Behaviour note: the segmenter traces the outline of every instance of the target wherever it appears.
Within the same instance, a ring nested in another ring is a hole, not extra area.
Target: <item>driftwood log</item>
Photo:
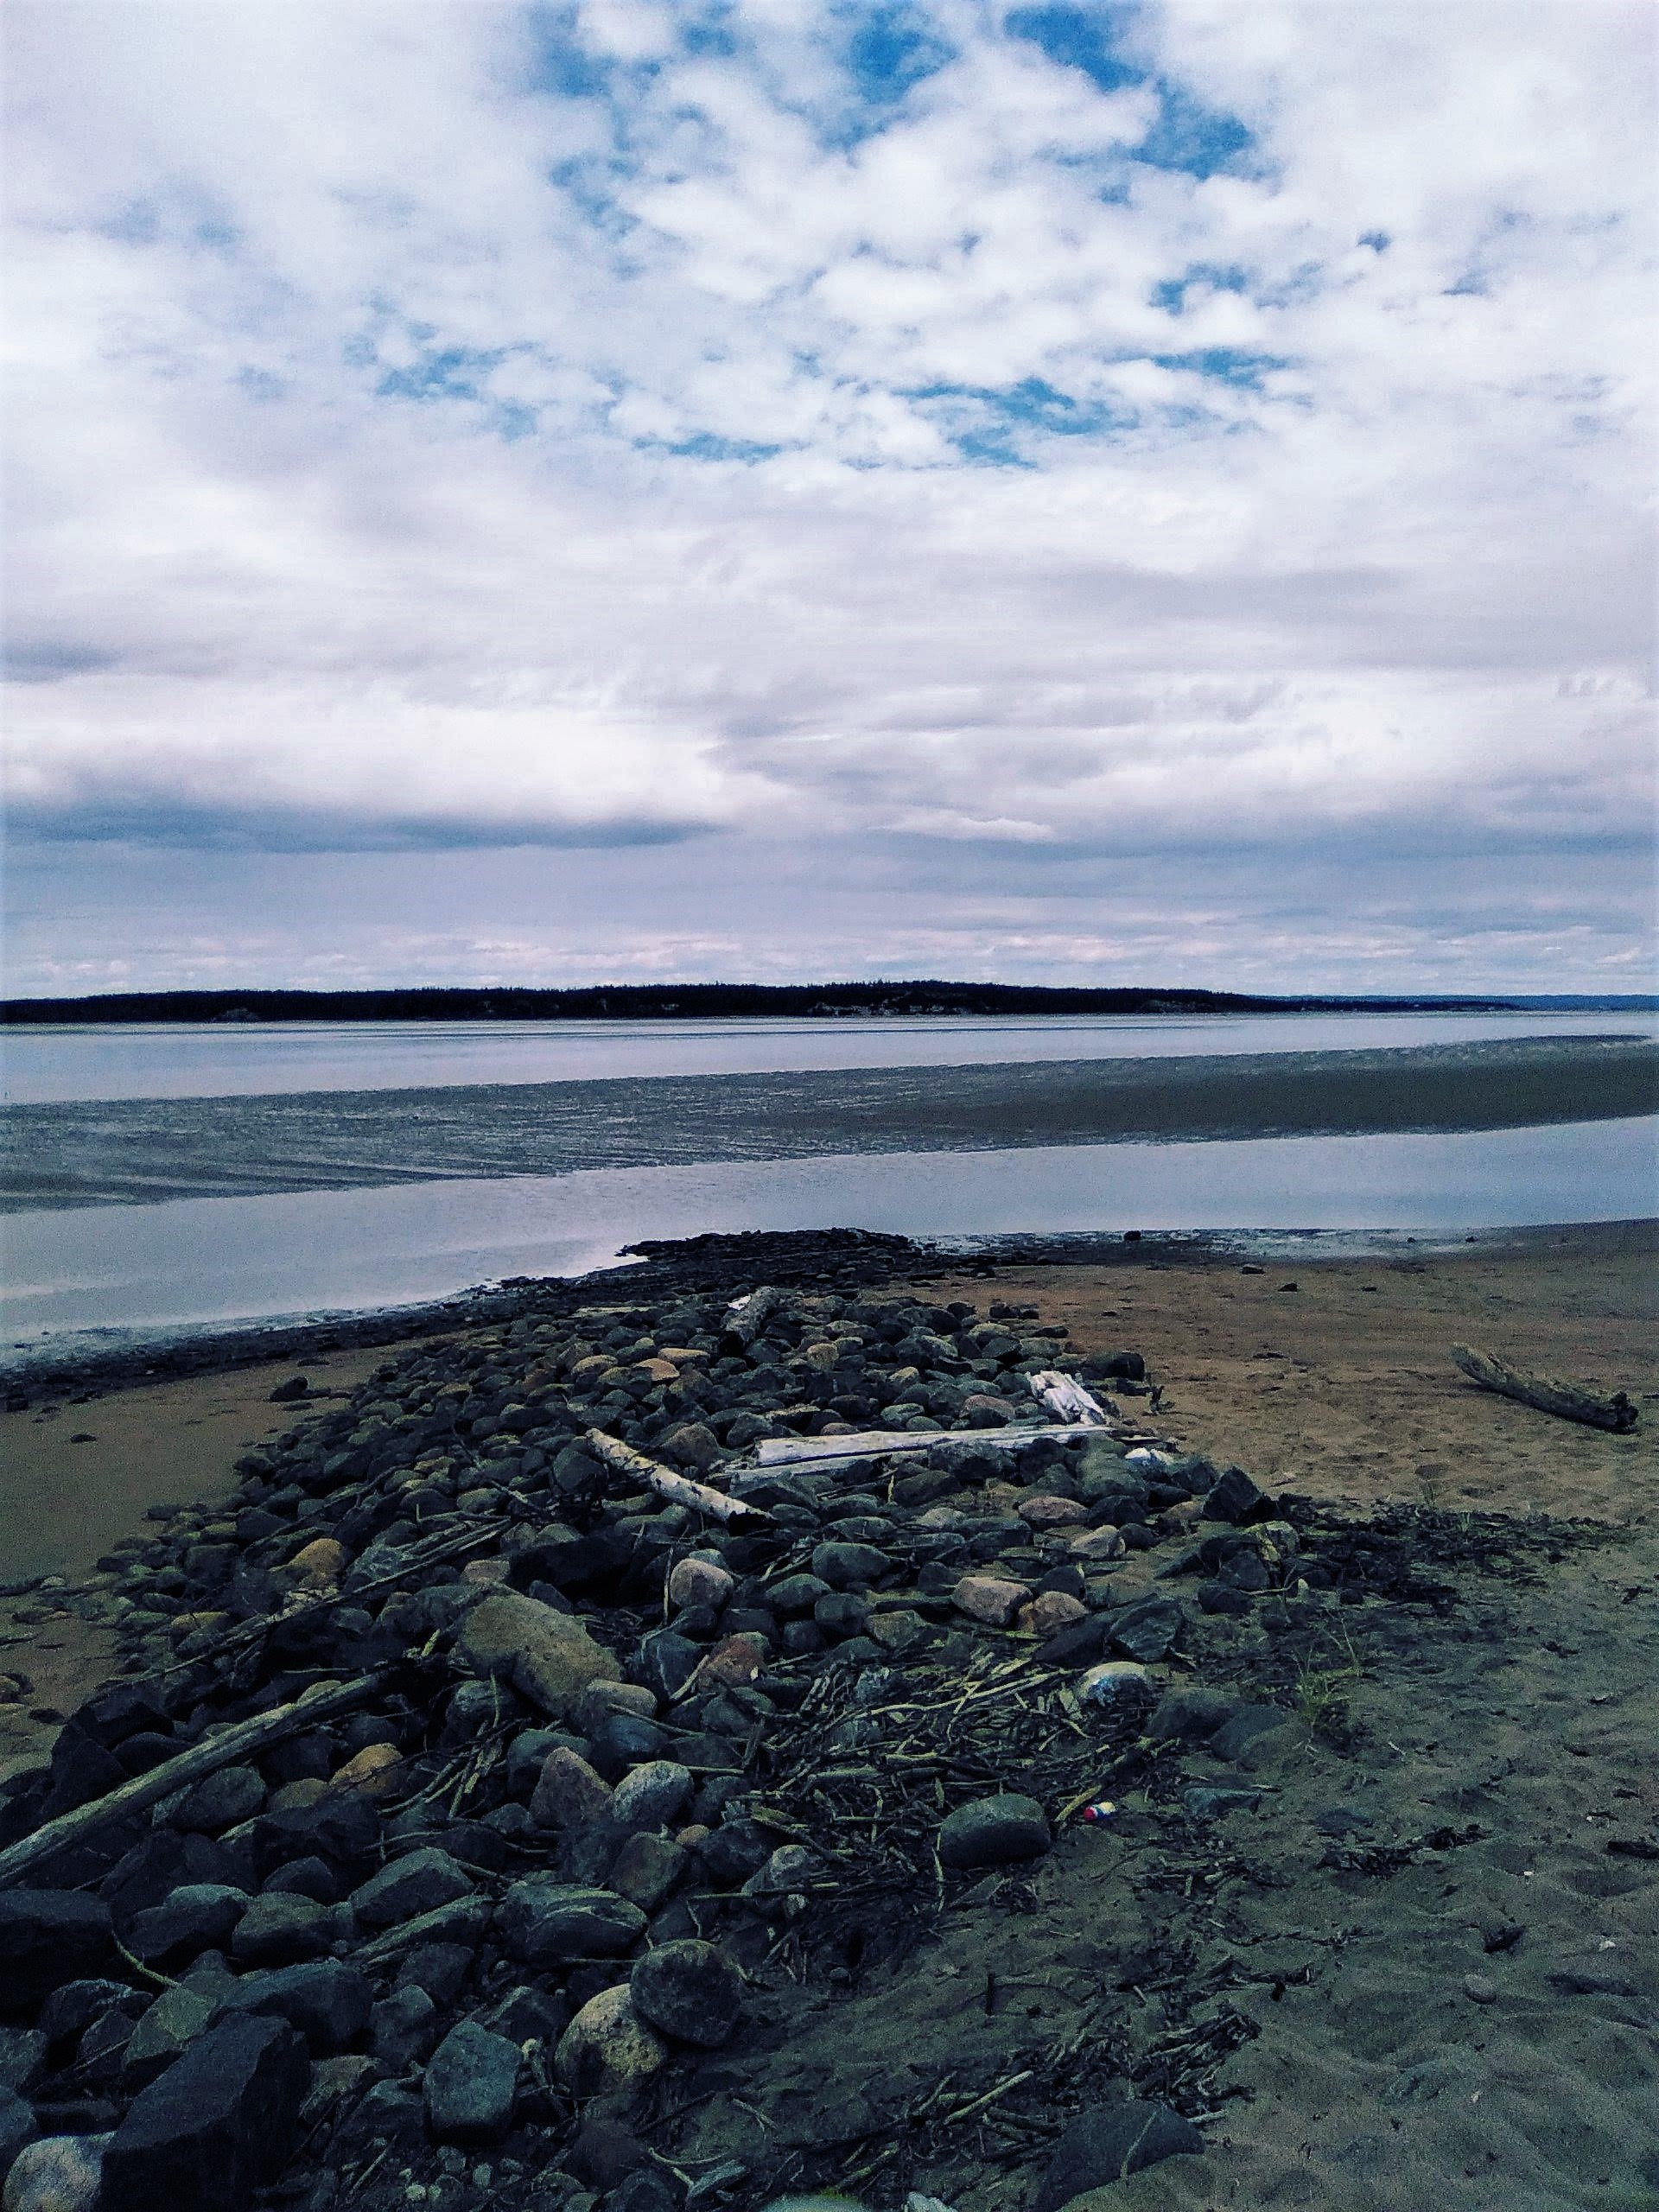
[[[1623,1391],[1604,1397],[1570,1382],[1514,1368],[1503,1360],[1473,1347],[1459,1344],[1452,1347],[1451,1360],[1464,1374],[1483,1388],[1559,1417],[1617,1433],[1624,1433],[1636,1426],[1639,1411]]]
[[[872,1431],[819,1436],[761,1439],[755,1446],[756,1463],[761,1470],[799,1465],[831,1465],[836,1461],[936,1451],[942,1447],[970,1446],[976,1450],[1016,1450],[1037,1439],[1060,1443],[1100,1435],[1099,1424],[1091,1421],[1055,1424],[1031,1424],[997,1428],[951,1431]]]
[[[746,1347],[751,1345],[767,1321],[785,1301],[785,1293],[775,1286],[763,1286],[730,1303],[724,1317],[724,1331]]]
[[[678,1473],[594,1427],[585,1433],[585,1446],[610,1468],[648,1486],[666,1501],[734,1527],[762,1524],[772,1517],[760,1509]]]
[[[384,1681],[384,1673],[375,1672],[344,1683],[320,1684],[291,1702],[228,1727],[92,1802],[56,1817],[0,1853],[0,1889],[14,1883],[35,1866],[67,1847],[79,1843],[112,1821],[144,1809],[190,1784],[321,1719],[342,1713],[365,1700]]]
[[[1104,1427],[1109,1420],[1107,1411],[1081,1382],[1058,1370],[1046,1370],[1032,1374],[1028,1378],[1031,1393],[1052,1413],[1063,1421]]]

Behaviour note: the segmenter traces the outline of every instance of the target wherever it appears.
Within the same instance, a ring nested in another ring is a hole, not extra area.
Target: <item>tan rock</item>
[[[735,1687],[753,1681],[764,1668],[767,1653],[760,1638],[747,1632],[727,1637],[715,1646],[700,1665],[697,1680],[700,1687]]]
[[[1115,1528],[1084,1529],[1070,1540],[1067,1548],[1071,1559],[1085,1563],[1099,1560],[1122,1557],[1128,1549],[1123,1538]]]
[[[1078,1501],[1054,1495],[1040,1494],[1025,1498],[1016,1509],[1019,1517],[1033,1529],[1046,1529],[1082,1524],[1088,1521],[1089,1509]]]
[[[671,1384],[679,1381],[679,1370],[676,1363],[660,1357],[652,1357],[638,1363],[639,1370],[656,1383]]]
[[[461,1570],[460,1579],[463,1583],[476,1586],[491,1586],[505,1582],[510,1578],[511,1566],[507,1560],[499,1557],[486,1557],[468,1561]]]
[[[595,1642],[579,1620],[520,1593],[504,1592],[486,1597],[468,1613],[455,1642],[457,1656],[480,1675],[504,1676],[542,1712],[557,1719],[573,1710],[582,1693],[594,1681],[619,1679],[620,1669],[615,1656]]]
[[[807,1366],[819,1372],[830,1372],[841,1363],[842,1347],[832,1340],[824,1340],[810,1344],[804,1347],[800,1357]]]
[[[393,1745],[383,1743],[370,1745],[352,1757],[330,1777],[329,1787],[334,1792],[347,1792],[375,1800],[385,1795],[396,1785],[404,1755]]]
[[[613,1795],[611,1788],[585,1758],[565,1746],[550,1751],[543,1763],[529,1806],[533,1819],[543,1827],[569,1832],[581,1828],[607,1813]]]
[[[1088,1608],[1080,1601],[1065,1592],[1046,1591],[1040,1592],[1017,1615],[1017,1625],[1041,1635],[1048,1635],[1088,1617]]]
[[[553,2068],[560,2084],[578,2098],[636,2088],[660,2069],[668,2056],[665,2043],[637,2015],[627,1985],[620,1983],[592,1997],[574,2017],[556,2046]]]
[[[620,1712],[638,1714],[647,1719],[654,1718],[658,1709],[658,1698],[647,1686],[619,1681],[600,1681],[590,1685],[583,1693],[575,1708],[575,1725],[583,1734],[591,1735],[610,1714]]]
[[[1032,1595],[1028,1588],[1020,1583],[989,1575],[971,1574],[963,1578],[951,1592],[954,1605],[967,1615],[988,1625],[1006,1626]]]
[[[272,1812],[307,1808],[317,1803],[330,1794],[330,1782],[319,1777],[304,1777],[274,1790],[269,1797],[267,1809]]]
[[[734,1575],[716,1562],[689,1555],[678,1560],[670,1573],[667,1587],[668,1600],[673,1607],[703,1606],[718,1607],[724,1604],[735,1586]]]
[[[337,1586],[350,1561],[350,1554],[338,1540],[323,1535],[314,1540],[296,1554],[278,1573],[291,1586],[319,1592]]]

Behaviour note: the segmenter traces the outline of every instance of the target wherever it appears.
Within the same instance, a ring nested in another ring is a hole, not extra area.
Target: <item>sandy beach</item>
[[[1099,1634],[1167,1611],[1183,1625],[1150,1676],[1151,1714],[1090,1750],[1080,1660],[1027,1634],[977,1626],[954,1566],[868,1618],[884,1704],[792,1630],[762,1683],[747,1753],[772,1844],[802,1842],[826,1867],[796,1911],[757,1912],[690,1883],[663,1904],[651,1892],[652,1944],[702,1932],[743,1963],[742,2023],[725,2049],[677,2046],[649,2091],[607,2076],[571,2103],[522,2091],[514,2150],[457,2206],[573,2204],[633,2162],[728,2169],[732,2212],[753,2212],[781,2187],[834,2186],[876,2208],[936,2195],[957,2212],[1027,2212],[1089,2110],[1150,2099],[1173,2130],[1171,2155],[1087,2198],[1090,2212],[1213,2212],[1225,2205],[1636,2212],[1659,2194],[1659,2132],[1647,2107],[1659,1896],[1659,1224],[1563,1227],[1375,1255],[1314,1241],[1290,1265],[1217,1249],[1123,1245],[943,1268],[921,1255],[884,1279],[877,1253],[783,1295],[784,1335],[750,1354],[747,1405],[797,1395],[812,1370],[790,1344],[863,1312],[913,1316],[889,1362],[992,1316],[985,1349],[1106,1376],[1119,1350],[1143,1356],[1146,1385],[1111,1382],[1128,1435],[1164,1440],[1173,1486],[1144,1540],[1087,1584]],[[321,1491],[322,1517],[359,1545],[391,1508],[317,1470],[349,1430],[368,1467],[407,1408],[546,1395],[579,1428],[605,1388],[594,1338],[643,1357],[718,1318],[725,1293],[694,1309],[687,1292],[612,1275],[582,1316],[504,1321],[303,1361],[304,1404],[272,1403],[293,1359],[85,1392],[4,1415],[6,1554],[75,1582],[122,1539],[158,1531],[187,1587],[216,1543],[257,1560],[292,1548],[276,1517],[287,1469]],[[0,1778],[36,1764],[56,1722],[110,1669],[118,1630],[39,1586],[8,1603],[0,1666],[30,1680],[1,1706]],[[378,2212],[439,2167],[420,2132],[424,2059],[329,2060],[331,2174]],[[473,1597],[516,1569],[488,1516],[553,1478],[509,1426],[400,1473],[421,1437],[389,1455],[393,1484],[425,1481],[468,1553],[486,1548]],[[940,1808],[979,1791],[1033,1791],[1053,1833],[1031,1863],[993,1864],[982,1878],[925,1871]],[[1628,1434],[1554,1420],[1473,1388],[1446,1357],[1470,1340],[1601,1389],[1628,1389],[1641,1411]],[[970,1513],[1007,1515],[1021,1491],[985,1468],[926,1477],[902,1510],[864,1461],[861,1542],[943,1540],[914,1516],[943,1488],[941,1530]],[[1003,1549],[981,1573],[1033,1579],[1082,1510],[1065,1478],[1026,1478],[1033,1518],[965,1522]],[[578,2075],[571,2007],[615,1997],[627,1961],[579,1967],[567,1996],[535,1993],[559,2080]],[[1227,1516],[1269,1515],[1267,1587],[1205,1582],[1187,1535],[1235,1560],[1256,1540]],[[146,1653],[182,1652],[207,1686],[231,1615],[191,1611]],[[665,1869],[697,1864],[707,1827],[640,1839],[605,1878],[626,1889],[655,1850]],[[447,1737],[403,1706],[332,1751]],[[1268,1497],[1249,1510],[1194,1496],[1220,1467],[1247,1467]],[[492,1864],[477,1821],[397,1832]],[[824,1546],[767,1539],[779,1573],[809,1564],[834,1572]],[[663,1717],[749,1728],[715,1695]],[[677,1418],[675,1361],[639,1370]],[[591,1882],[600,1856],[567,1837],[563,1871]],[[1076,1818],[1092,1794],[1115,1808],[1096,1827]]]

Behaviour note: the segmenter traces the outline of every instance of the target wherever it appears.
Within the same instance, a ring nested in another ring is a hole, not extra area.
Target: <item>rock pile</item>
[[[243,2207],[273,2183],[286,2202],[672,2207],[684,2193],[650,2152],[649,2086],[740,2050],[780,1929],[810,1919],[850,1861],[823,1824],[964,1682],[1065,1691],[1065,1763],[1050,1767],[1027,1730],[1006,1774],[989,1738],[924,1798],[897,1782],[885,1879],[965,1885],[1048,1852],[1072,1783],[1136,1742],[1201,1745],[1243,1767],[1287,1715],[1171,1681],[1195,1608],[1270,1625],[1326,1601],[1331,1577],[1245,1475],[1137,1443],[1133,1422],[995,1447],[993,1432],[1041,1419],[1028,1378],[1059,1363],[1131,1400],[1147,1389],[1141,1361],[1068,1358],[1027,1308],[948,1306],[879,1291],[776,1295],[746,1332],[721,1295],[583,1307],[422,1347],[242,1464],[232,1500],[178,1516],[103,1563],[105,1599],[127,1638],[126,1669],[68,1719],[48,1770],[0,1797],[0,2164],[7,2212]],[[729,1526],[624,1487],[588,1440],[592,1430],[740,1497],[753,1510]],[[931,1444],[892,1457],[754,1469],[765,1440],[863,1433],[876,1425]],[[763,2201],[766,2178],[729,2176],[709,2203]],[[1135,2136],[1179,2149],[1183,2122]]]

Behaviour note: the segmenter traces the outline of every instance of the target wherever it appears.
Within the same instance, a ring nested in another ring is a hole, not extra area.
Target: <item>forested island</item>
[[[739,982],[621,984],[562,988],[428,988],[325,991],[295,989],[163,991],[14,1000],[0,1004],[0,1022],[10,1024],[669,1020],[772,1017],[836,1018],[1027,1015],[1151,1015],[1229,1014],[1507,1010],[1527,1001],[1494,997],[1272,996],[1190,988],[1056,987],[916,980],[790,985]]]

